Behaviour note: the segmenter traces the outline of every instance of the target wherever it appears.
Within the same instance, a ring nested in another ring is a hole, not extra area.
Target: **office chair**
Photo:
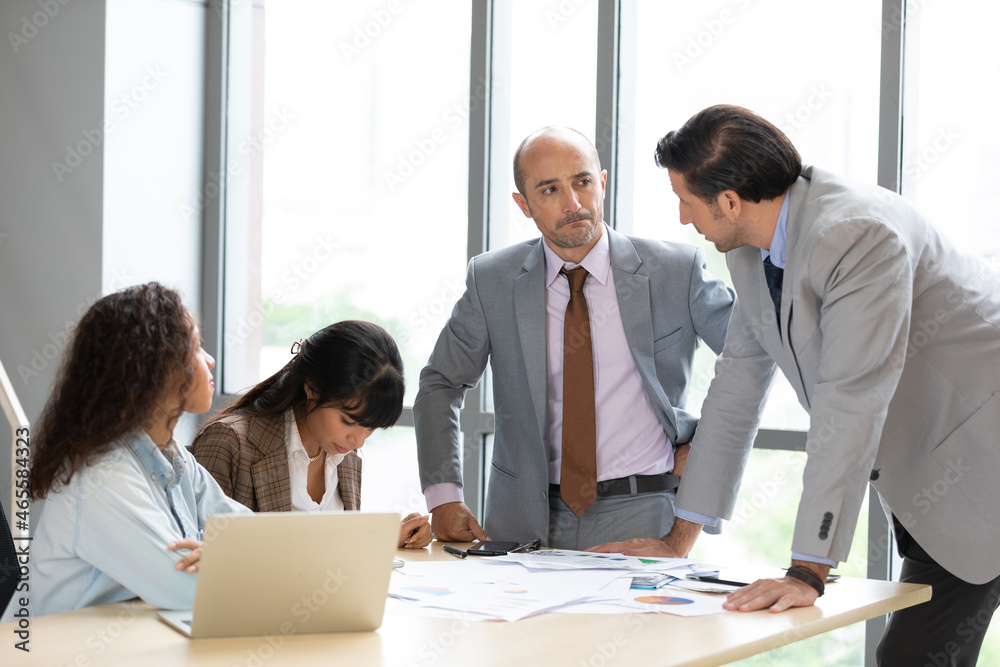
[[[4,611],[14,593],[20,578],[20,573],[9,523],[5,514],[2,503],[0,503],[0,615]]]

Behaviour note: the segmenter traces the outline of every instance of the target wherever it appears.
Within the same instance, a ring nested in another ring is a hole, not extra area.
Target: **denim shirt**
[[[198,576],[174,568],[187,550],[170,551],[166,544],[184,538],[198,538],[208,516],[218,513],[250,513],[249,509],[225,496],[211,475],[188,452],[173,440],[161,451],[144,431],[136,431],[117,442],[111,450],[76,472],[68,483],[47,494],[32,535],[30,566],[30,609],[37,616],[139,597],[153,606],[170,609],[192,609]],[[3,621],[16,609],[16,598],[9,606]]]

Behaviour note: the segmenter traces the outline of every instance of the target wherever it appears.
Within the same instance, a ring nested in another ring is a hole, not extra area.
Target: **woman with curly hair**
[[[226,494],[255,511],[339,511],[360,509],[361,460],[357,452],[376,428],[392,427],[401,415],[404,389],[402,364],[396,344],[383,328],[365,321],[344,321],[328,326],[292,346],[293,358],[277,373],[252,388],[205,427],[192,444],[193,455],[213,475]],[[428,517],[414,513],[403,519],[398,547],[422,548],[432,540]]]
[[[32,611],[35,616],[138,597],[157,607],[180,609],[193,607],[201,533],[208,515],[248,511],[224,495],[212,477],[173,438],[174,427],[183,412],[204,413],[212,407],[214,359],[201,348],[197,325],[174,291],[155,283],[130,287],[98,300],[79,320],[34,437],[29,484],[32,499],[45,499],[34,531],[32,547]]]

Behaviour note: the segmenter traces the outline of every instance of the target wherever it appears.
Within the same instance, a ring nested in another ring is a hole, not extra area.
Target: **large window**
[[[695,244],[704,248],[710,270],[729,281],[725,258],[692,228],[678,223],[678,204],[666,174],[655,166],[652,156],[658,140],[699,110],[712,104],[731,103],[752,109],[780,127],[793,141],[805,161],[860,179],[874,182],[877,166],[881,6],[868,0],[849,0],[835,9],[826,4],[779,0],[762,5],[727,0],[703,3],[667,3],[638,0],[637,74],[635,111],[634,230],[637,235]],[[700,539],[694,554],[720,562],[731,561],[775,566],[787,562],[805,462],[804,452],[756,450],[751,454],[733,522],[726,523],[722,537]],[[860,624],[788,649],[796,665],[819,659],[826,665],[853,665],[863,663],[864,625]],[[805,430],[810,423],[790,384],[778,372],[762,421],[762,428]],[[698,412],[714,373],[714,353],[704,345],[698,350],[689,409]],[[851,561],[837,571],[855,576],[866,576],[867,511],[863,509]],[[851,49],[843,49],[844,35],[851,34]]]
[[[1000,263],[1000,232],[983,212],[996,197],[992,154],[1000,139],[990,115],[998,94],[982,78],[1000,65],[1000,53],[988,33],[1000,10],[966,0],[956,3],[850,0],[835,5],[779,0],[764,3],[736,0],[684,3],[653,0],[447,0],[427,6],[402,0],[333,3],[321,0],[255,0],[252,20],[235,8],[230,61],[229,104],[228,150],[250,166],[244,177],[228,178],[230,203],[225,229],[224,351],[222,365],[225,392],[236,392],[272,372],[287,360],[290,343],[335,320],[358,317],[381,323],[398,339],[407,369],[407,405],[412,404],[419,373],[463,286],[469,256],[537,236],[537,229],[514,204],[510,157],[523,136],[547,124],[570,125],[595,140],[614,184],[604,210],[610,223],[626,233],[701,245],[712,272],[728,280],[724,256],[678,220],[677,202],[665,173],[652,163],[655,141],[703,107],[724,102],[749,107],[778,125],[794,142],[806,162],[864,181],[901,188],[964,249]],[[773,388],[733,517],[721,537],[700,539],[697,554],[716,560],[779,565],[786,563],[801,485],[808,417],[780,376]],[[422,510],[409,409],[399,427],[374,435],[366,448],[365,509]],[[871,660],[872,638],[860,624],[741,663],[855,665]],[[464,406],[466,496],[479,508],[492,437],[489,377]],[[877,575],[888,550],[886,525],[876,504],[863,509],[850,558],[838,571],[849,576]],[[704,345],[698,352],[688,408],[697,413],[713,376],[714,354]],[[997,630],[984,648],[983,661],[1000,662]]]
[[[509,100],[498,95],[494,104],[494,125],[492,135],[493,165],[505,177],[497,181],[509,184],[496,192],[489,192],[497,211],[506,210],[506,218],[490,222],[490,248],[501,247],[540,235],[532,220],[524,216],[510,196],[515,190],[511,161],[516,148],[529,133],[550,125],[564,125],[578,129],[594,140],[596,97],[595,85],[597,56],[597,2],[566,3],[562,9],[532,0],[513,0],[509,14],[505,12],[502,18],[509,18],[509,23],[498,25],[500,37],[506,31],[511,43],[501,52],[508,57],[494,60],[494,76],[509,80]],[[498,83],[498,93],[503,91]]]
[[[995,157],[1000,147],[1000,132],[993,111],[1000,102],[1000,93],[992,82],[1000,68],[1000,48],[996,43],[993,28],[1000,19],[1000,4],[962,0],[950,3],[910,2],[907,15],[904,92],[903,156],[901,170],[901,192],[921,209],[963,252],[980,256],[995,269],[1000,269],[1000,229],[994,214],[1000,201],[996,186],[1000,173]],[[980,665],[1000,665],[1000,622],[993,621],[978,661]]]
[[[926,2],[910,3],[905,64],[903,156],[901,174],[901,193],[915,202],[963,252],[978,255],[996,264],[1000,261],[1000,232],[995,217],[985,212],[997,210],[1000,198],[996,185],[1000,176],[1000,168],[995,157],[1000,149],[1000,132],[995,113],[1000,94],[992,79],[1000,69],[1000,49],[996,46],[993,27],[1000,18],[1000,4],[965,1],[943,4]]]
[[[678,206],[665,172],[655,166],[652,155],[658,139],[704,107],[724,102],[750,108],[780,127],[793,141],[805,161],[861,180],[874,181],[877,167],[881,6],[869,0],[849,0],[838,5],[779,0],[762,5],[725,0],[703,3],[664,3],[653,0],[639,0],[638,11],[637,97],[635,107],[635,234],[684,242],[704,247],[711,271],[728,279],[724,256],[692,228],[678,223]],[[763,428],[806,429],[809,421],[789,384],[778,374],[762,423]],[[712,375],[712,356],[708,350],[698,360],[691,405],[697,411]],[[850,36],[851,49],[843,48],[845,34]]]
[[[513,176],[512,161],[515,150],[526,136],[545,126],[562,125],[577,128],[593,141],[596,113],[596,97],[598,2],[590,2],[552,6],[532,0],[514,0],[507,6],[498,6],[493,16],[494,45],[491,72],[493,87],[489,138],[491,186],[487,194],[489,211],[487,249],[495,249],[540,236],[533,220],[524,216],[510,195],[517,190]],[[484,490],[489,481],[493,439],[490,433],[481,439],[481,459],[486,463],[477,477]],[[491,374],[487,373],[483,386],[483,406],[490,411],[493,406]]]
[[[400,348],[406,376],[406,404],[413,403],[418,375],[439,332],[464,286],[467,240],[468,120],[472,109],[486,100],[469,95],[470,3],[462,1],[437,2],[432,13],[409,3],[370,1],[334,4],[325,0],[284,0],[268,3],[256,13],[252,57],[252,129],[244,150],[263,166],[249,196],[259,198],[259,216],[251,205],[249,220],[230,220],[228,229],[247,238],[240,251],[227,256],[228,284],[247,294],[245,310],[226,321],[225,392],[237,392],[275,372],[290,359],[290,344],[331,323],[351,318],[378,322],[392,334]],[[366,466],[363,505],[368,509],[422,509],[412,428],[402,426],[373,435],[363,450]]]

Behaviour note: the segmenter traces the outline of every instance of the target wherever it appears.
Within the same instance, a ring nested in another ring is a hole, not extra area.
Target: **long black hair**
[[[404,384],[402,363],[395,341],[382,327],[366,321],[342,321],[321,329],[301,342],[295,355],[281,370],[252,388],[234,403],[220,413],[219,417],[231,414],[268,417],[284,414],[287,410],[333,406],[343,409],[358,423],[367,428],[387,428],[396,423],[402,411]],[[315,402],[308,402],[305,387],[306,383],[318,396]]]

